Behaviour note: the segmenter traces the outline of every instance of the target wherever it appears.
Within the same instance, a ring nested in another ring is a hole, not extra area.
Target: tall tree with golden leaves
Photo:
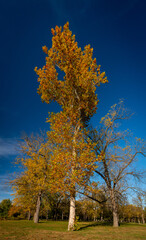
[[[77,156],[77,151],[76,147],[77,143],[77,139],[80,131],[85,127],[88,121],[93,115],[96,111],[98,102],[96,92],[95,94],[96,87],[103,83],[108,82],[104,72],[100,73],[100,66],[97,66],[95,57],[93,60],[93,50],[89,45],[85,46],[83,52],[78,46],[77,42],[75,41],[75,37],[69,29],[69,23],[67,22],[63,28],[56,26],[52,31],[53,36],[52,39],[52,46],[49,50],[45,45],[42,50],[47,54],[46,58],[46,62],[45,66],[41,69],[35,68],[38,78],[39,85],[38,92],[41,96],[42,100],[48,103],[51,101],[55,101],[62,107],[63,113],[68,117],[69,121],[73,128],[73,134],[71,142],[72,150],[70,157],[72,163],[76,162]],[[75,190],[70,192],[70,213],[68,230],[74,229],[75,213]],[[58,79],[58,74],[60,71],[64,73],[63,79]],[[74,176],[74,164],[71,164],[71,172]]]

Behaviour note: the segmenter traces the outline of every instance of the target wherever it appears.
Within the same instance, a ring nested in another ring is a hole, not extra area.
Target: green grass
[[[114,228],[110,226],[98,223],[88,222],[80,222],[79,225],[80,231],[68,232],[67,227],[68,223],[65,221],[42,221],[38,224],[35,224],[31,221],[21,220],[15,221],[17,220],[8,220],[6,221],[0,221],[0,240],[38,240],[92,240],[96,239],[101,240],[133,240],[146,239],[146,225],[138,224],[123,224],[118,228]]]

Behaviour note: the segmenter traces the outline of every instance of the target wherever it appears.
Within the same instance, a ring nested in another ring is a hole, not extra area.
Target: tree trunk
[[[145,224],[144,214],[142,210],[142,217],[141,215],[142,219],[142,224]]]
[[[47,210],[46,213],[46,220],[48,220],[49,210]]]
[[[83,213],[83,221],[86,221],[87,219],[86,213]]]
[[[74,230],[75,218],[75,185],[74,183],[70,191],[70,209],[69,216],[68,231],[73,230]],[[76,161],[77,154],[76,153],[76,138],[80,127],[78,124],[75,128],[73,139],[73,145],[72,156],[73,164],[71,168],[72,175],[74,172],[74,165]]]
[[[36,210],[34,216],[34,223],[38,223],[39,221],[39,216],[41,201],[41,192],[38,196],[36,207]]]
[[[29,209],[28,214],[28,220],[32,219],[31,218],[31,211]]]
[[[116,210],[114,208],[113,210],[113,226],[115,227],[119,227],[119,223],[118,214]]]
[[[72,194],[70,197],[70,205],[69,220],[68,227],[68,231],[73,230],[74,230],[75,218],[75,194]]]
[[[118,212],[117,205],[114,194],[113,190],[111,190],[111,196],[112,206],[113,220],[113,227],[119,227],[119,221]]]
[[[54,216],[53,217],[56,222],[57,219],[57,209],[55,208]]]
[[[103,209],[101,212],[100,220],[103,221]]]

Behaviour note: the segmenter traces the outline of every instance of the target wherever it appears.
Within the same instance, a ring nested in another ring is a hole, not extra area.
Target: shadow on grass
[[[112,222],[96,222],[94,223],[88,224],[82,227],[79,227],[79,230],[85,229],[90,227],[103,226],[113,226]]]

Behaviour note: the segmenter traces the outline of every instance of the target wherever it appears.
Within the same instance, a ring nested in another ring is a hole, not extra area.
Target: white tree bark
[[[34,216],[34,223],[38,223],[39,221],[39,216],[41,201],[41,194],[39,194],[38,197],[36,206],[36,210]]]
[[[75,218],[75,194],[71,196],[70,197],[70,207],[69,220],[68,227],[68,231],[73,230],[74,230]]]
[[[69,216],[68,231],[73,230],[74,230],[75,218],[75,183],[73,188],[72,186],[72,188],[70,194],[70,211]],[[73,162],[72,163],[71,173],[73,174],[74,172],[74,166],[76,159],[76,139],[78,132],[80,128],[80,125],[77,125],[75,128],[73,140],[73,144],[72,157]]]

